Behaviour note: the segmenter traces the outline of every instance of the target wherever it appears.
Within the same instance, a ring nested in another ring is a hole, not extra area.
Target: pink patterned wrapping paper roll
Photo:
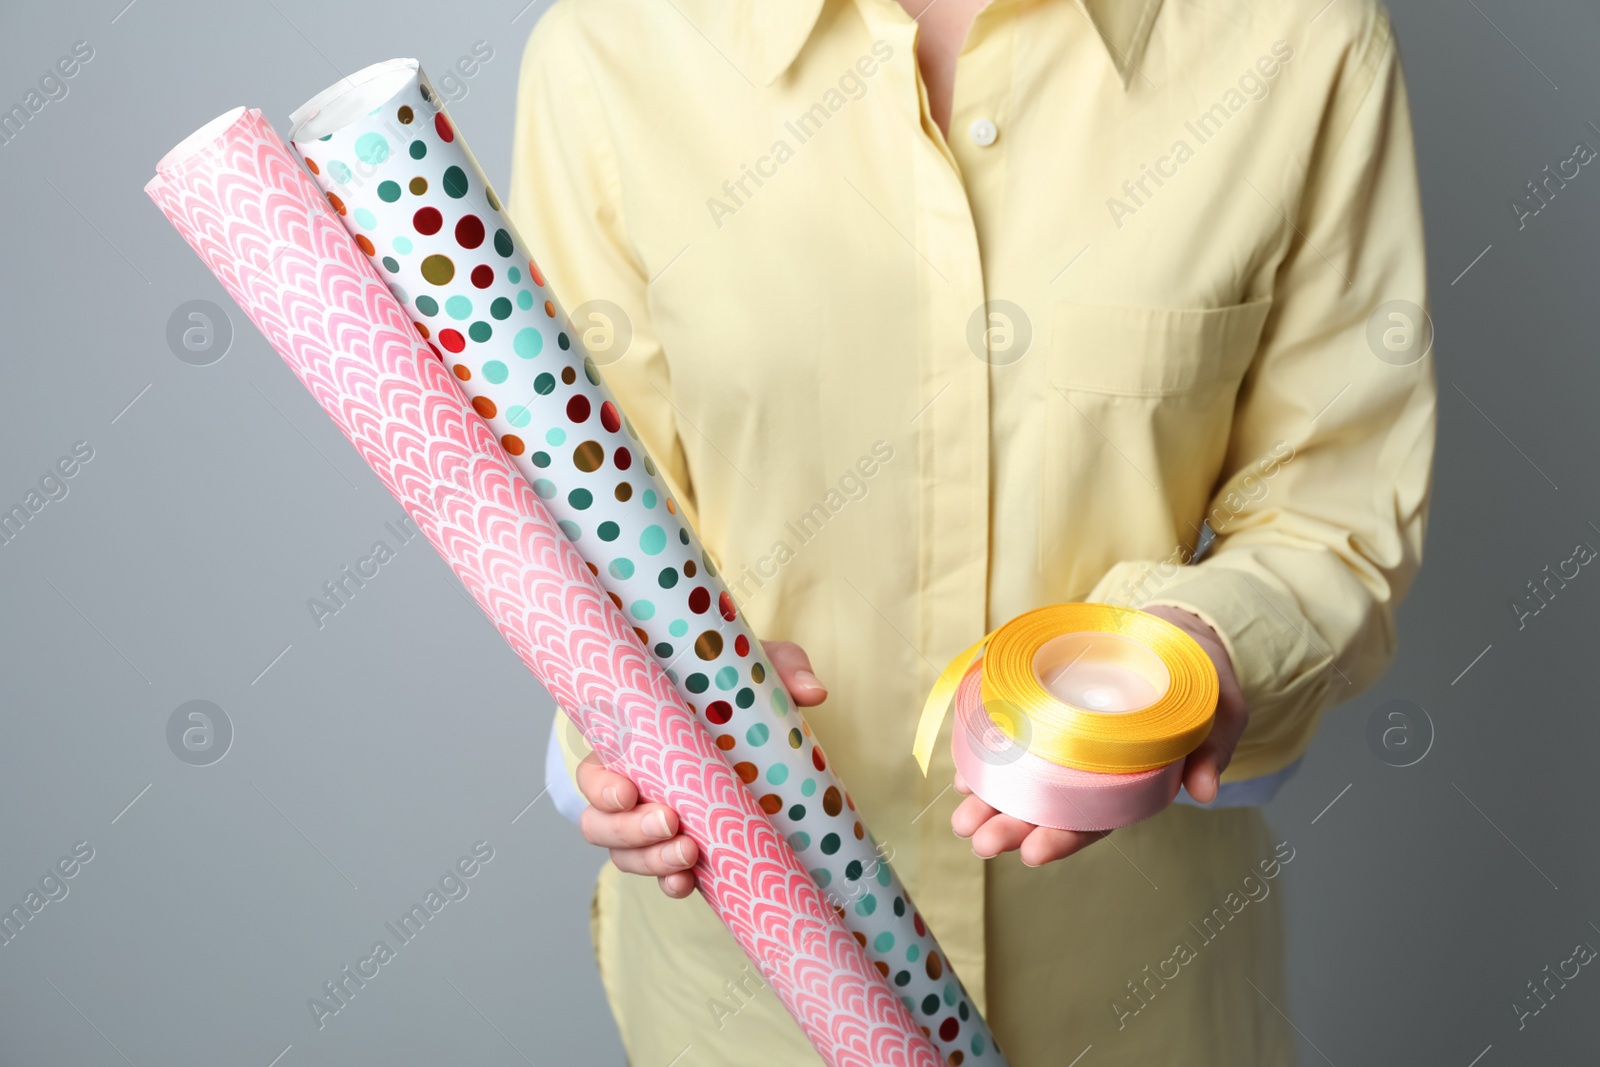
[[[635,781],[644,797],[673,807],[702,852],[696,873],[702,893],[827,1063],[835,1067],[938,1066],[937,1054],[726,762],[521,476],[330,209],[328,203],[259,112],[240,108],[213,121],[168,153],[146,190],[389,488],[527,665],[600,752]]]

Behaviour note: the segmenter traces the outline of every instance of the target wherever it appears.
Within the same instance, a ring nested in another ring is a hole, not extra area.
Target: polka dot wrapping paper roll
[[[703,854],[696,870],[702,893],[831,1067],[934,1067],[943,1062],[762,812],[535,494],[420,338],[402,309],[288,149],[258,112],[240,108],[205,126],[165,158],[146,190],[392,492],[521,658],[586,734],[636,780],[643,796],[672,805]]]
[[[293,144],[336,212],[523,475],[724,754],[759,806],[787,841],[948,1064],[1004,1064],[989,1030],[804,722],[628,419],[620,409],[424,74],[414,60],[392,60],[356,73],[307,103],[291,117]]]

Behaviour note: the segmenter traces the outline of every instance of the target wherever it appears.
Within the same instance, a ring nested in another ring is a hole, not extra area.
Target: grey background
[[[95,856],[0,956],[0,1064],[621,1063],[588,943],[587,898],[601,860],[539,795],[549,702],[421,538],[407,545],[319,632],[304,602],[380,539],[403,513],[237,309],[232,350],[209,367],[180,362],[165,341],[169,315],[187,300],[233,305],[141,192],[160,153],[225,107],[245,102],[278,119],[337,76],[389,55],[418,55],[435,77],[482,39],[495,51],[451,107],[492,179],[505,183],[520,46],[545,4],[168,0],[0,5],[0,102],[9,108],[79,39],[96,55],[0,155],[1,312],[9,341],[0,379],[0,508],[19,501],[78,440],[95,455],[0,554],[0,899],[8,908],[81,839]],[[1298,855],[1285,874],[1293,1019],[1303,1064],[1546,1064],[1593,1056],[1600,978],[1587,969],[1520,1032],[1511,1002],[1582,940],[1600,943],[1600,866],[1594,848],[1596,577],[1587,569],[1521,631],[1508,602],[1583,539],[1600,547],[1594,352],[1600,176],[1591,165],[1521,232],[1505,202],[1581,138],[1600,147],[1600,13],[1590,4],[1394,0],[1420,153],[1440,362],[1440,448],[1426,566],[1401,613],[1402,655],[1382,683],[1328,717],[1302,771],[1267,812]],[[414,942],[319,1033],[305,1004],[480,839],[495,855]],[[1425,759],[1405,769],[1386,765],[1366,740],[1369,716],[1397,698],[1425,707],[1437,734]],[[195,698],[222,706],[235,731],[230,752],[210,767],[185,764],[167,745],[169,716]]]

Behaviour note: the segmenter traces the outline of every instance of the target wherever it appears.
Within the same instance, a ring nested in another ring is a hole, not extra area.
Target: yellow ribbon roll
[[[1062,766],[1099,773],[1130,773],[1156,769],[1185,757],[1203,742],[1211,728],[1220,689],[1214,664],[1199,644],[1174,624],[1141,611],[1107,605],[1077,603],[1045,607],[1017,616],[963,652],[943,671],[929,695],[918,726],[913,752],[924,774],[947,709],[964,673],[976,657],[983,655],[981,699],[996,727],[1031,753]],[[1144,707],[1109,713],[1066,701],[1048,689],[1044,678],[1064,677],[1085,659],[1096,668],[1111,667],[1153,697]]]

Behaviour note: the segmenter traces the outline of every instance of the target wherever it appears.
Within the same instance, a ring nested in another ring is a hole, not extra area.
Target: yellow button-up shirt
[[[1065,1064],[1093,1044],[1093,1064],[1287,1064],[1293,1040],[1283,1016],[1277,878],[1294,853],[1252,809],[1173,809],[1061,863],[1025,870],[1013,855],[983,863],[949,829],[951,761],[944,741],[925,779],[909,754],[920,704],[940,666],[989,629],[1035,606],[1077,600],[1172,604],[1198,614],[1221,634],[1252,710],[1226,782],[1273,773],[1305,751],[1322,710],[1374,680],[1394,653],[1394,609],[1419,565],[1434,434],[1435,399],[1420,213],[1405,92],[1388,18],[1374,0],[995,0],[979,13],[959,55],[948,138],[932,123],[915,59],[916,23],[891,0],[559,0],[532,32],[521,80],[510,209],[760,635],[802,643],[832,694],[808,719],[1015,1067]],[[601,974],[633,1064],[813,1064],[816,1058],[700,898],[678,903],[607,866],[592,915]],[[1205,526],[1216,541],[1194,560]]]

